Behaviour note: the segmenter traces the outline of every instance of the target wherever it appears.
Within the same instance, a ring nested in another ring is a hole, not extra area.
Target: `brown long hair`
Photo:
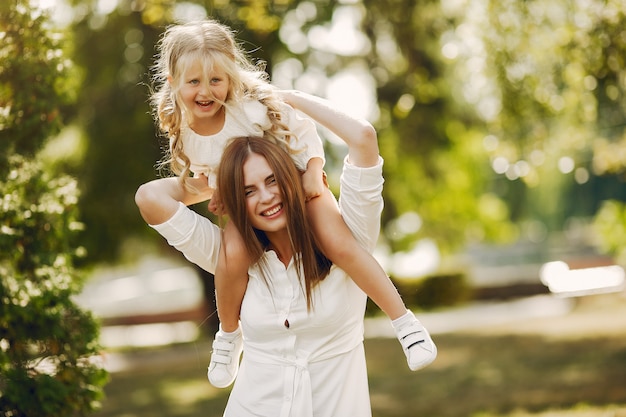
[[[224,151],[218,173],[218,189],[223,190],[221,198],[229,217],[242,236],[253,262],[262,262],[262,256],[270,242],[264,232],[252,226],[246,210],[243,171],[244,162],[254,153],[265,158],[273,172],[282,196],[283,206],[287,214],[287,229],[300,281],[304,287],[308,308],[312,308],[312,289],[329,274],[331,261],[323,255],[315,238],[306,214],[305,197],[300,174],[294,162],[280,146],[260,137],[240,137],[232,140]],[[261,264],[261,271],[265,274],[266,268]]]

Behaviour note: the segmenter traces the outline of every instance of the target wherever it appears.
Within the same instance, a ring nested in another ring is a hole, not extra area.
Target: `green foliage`
[[[615,257],[618,263],[622,265],[626,265],[626,204],[613,200],[609,200],[604,202],[593,221],[593,226],[597,234],[600,238],[599,245],[601,249]]]
[[[447,307],[461,304],[470,300],[472,295],[472,290],[465,274],[461,273],[451,273],[447,274],[437,274],[428,276],[421,279],[412,281],[406,280],[396,280],[394,281],[407,307],[411,309],[421,310],[428,310],[440,307]]]
[[[102,18],[101,27],[94,28],[93,15],[86,15],[84,20],[77,19],[72,31],[76,45],[73,59],[84,72],[77,99],[76,116],[72,121],[81,128],[86,138],[83,162],[71,172],[78,178],[81,197],[79,204],[81,221],[87,225],[80,238],[88,253],[80,265],[114,261],[120,258],[125,252],[124,239],[150,232],[140,217],[134,201],[134,194],[140,184],[156,178],[155,164],[160,157],[160,148],[162,144],[157,137],[148,102],[147,75],[159,31],[142,23],[140,13],[115,13]]]
[[[482,12],[465,13],[463,37],[459,33],[449,37],[448,42],[461,52],[455,60],[455,66],[462,69],[460,83],[469,84],[484,82],[484,88],[475,91],[471,100],[477,103],[477,110],[493,105],[491,114],[482,114],[490,139],[489,151],[491,160],[500,159],[501,170],[500,194],[510,202],[513,220],[533,218],[543,221],[550,230],[560,230],[570,216],[592,216],[602,200],[611,197],[625,199],[623,174],[626,170],[626,159],[615,151],[623,145],[626,120],[625,92],[626,88],[626,72],[624,62],[626,54],[626,4],[622,1],[594,0],[582,3],[568,0],[532,1],[521,2],[509,0],[477,2],[474,6]],[[602,176],[618,178],[617,182],[597,179]]]
[[[2,155],[0,182],[0,324],[0,410],[4,416],[34,417],[83,416],[97,407],[107,376],[98,360],[98,324],[90,314],[80,309],[71,298],[81,289],[82,279],[73,266],[76,257],[85,250],[74,246],[76,233],[82,226],[77,220],[78,191],[74,178],[46,170],[36,159],[37,152],[51,135],[57,133],[61,126],[60,115],[68,97],[60,91],[67,85],[64,59],[51,35],[45,31],[45,17],[30,9],[28,0],[19,0],[1,4],[0,15],[2,44],[0,48],[3,64],[0,75],[2,118],[0,124]]]
[[[81,281],[72,266],[76,251],[72,245],[72,238],[78,228],[76,207],[77,197],[76,182],[68,176],[53,176],[45,172],[38,164],[18,155],[9,158],[9,173],[7,179],[0,183],[0,192],[3,196],[0,223],[2,230],[0,237],[0,348],[0,410],[7,416],[63,416],[83,415],[97,406],[97,401],[102,395],[101,388],[106,380],[106,373],[95,359],[98,354],[98,325],[92,316],[75,305],[72,298],[80,289]]]
[[[531,219],[541,221],[548,230],[561,230],[569,216],[593,216],[603,198],[626,199],[623,191],[626,160],[620,150],[624,144],[626,116],[625,35],[626,6],[623,1],[596,0],[582,3],[568,0],[502,1],[489,0],[450,4],[436,1],[362,0],[368,11],[362,24],[373,45],[367,58],[378,83],[378,96],[381,113],[379,124],[381,149],[386,159],[388,216],[392,218],[409,210],[416,210],[424,220],[421,235],[433,237],[444,250],[472,240],[503,241],[517,236],[512,223]],[[490,208],[506,206],[495,217],[484,212],[480,202],[487,202]],[[613,176],[620,181],[604,181],[598,176]]]
[[[70,79],[67,75],[70,64],[61,50],[62,40],[59,36],[49,36],[43,27],[46,20],[45,16],[30,9],[27,2],[23,0],[10,0],[0,6],[0,89],[0,170],[0,174],[5,175],[7,164],[6,157],[15,152],[25,155],[33,156],[41,147],[46,139],[59,131],[62,125],[63,106],[69,103],[71,89],[67,85]]]
[[[408,308],[416,311],[423,310],[429,310],[454,306],[462,304],[471,300],[474,295],[474,289],[464,273],[442,273],[430,275],[419,279],[402,279],[392,278],[392,280],[407,307]],[[375,316],[380,314],[380,309],[368,298],[366,313],[367,316]]]
[[[404,249],[417,239],[425,237],[432,238],[443,252],[455,251],[467,241],[507,241],[515,236],[515,230],[509,222],[509,210],[488,187],[490,175],[488,156],[482,145],[482,122],[460,98],[459,92],[450,80],[454,72],[441,53],[440,45],[462,20],[462,16],[447,15],[440,1],[415,2],[410,0],[394,1],[364,0],[363,4],[367,7],[363,27],[373,47],[366,58],[378,83],[377,94],[381,116],[377,124],[381,152],[386,161],[385,168],[385,223],[409,211],[416,211],[422,219],[422,226],[419,231],[399,239],[389,236],[394,251]],[[392,37],[393,46],[383,47]]]

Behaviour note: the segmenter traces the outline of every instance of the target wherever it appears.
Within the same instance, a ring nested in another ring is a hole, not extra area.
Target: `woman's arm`
[[[306,114],[317,122],[330,130],[347,143],[349,149],[348,156],[351,163],[360,167],[370,167],[378,164],[379,152],[376,131],[368,121],[352,117],[333,107],[329,101],[309,94],[293,90],[282,90],[277,92],[285,102],[300,111]]]
[[[163,223],[170,219],[176,212],[179,206],[179,202],[189,205],[201,202],[207,200],[212,190],[208,187],[206,177],[189,178],[189,185],[195,188],[199,192],[193,193],[184,189],[179,179],[173,177],[154,180],[140,186],[135,195],[135,201],[144,220],[151,225],[155,225]]]
[[[209,272],[214,273],[217,264],[221,239],[220,229],[207,218],[183,206],[207,200],[207,190],[210,195],[206,177],[191,180],[192,185],[198,189],[199,193],[191,193],[184,190],[178,178],[167,178],[154,180],[140,186],[135,196],[135,200],[142,216],[147,223],[166,239],[169,244],[181,252],[189,260]]]

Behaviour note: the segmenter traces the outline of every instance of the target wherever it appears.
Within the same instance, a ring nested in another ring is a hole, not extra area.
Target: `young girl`
[[[287,102],[297,101],[297,94],[279,92],[272,87],[262,67],[252,65],[236,42],[231,29],[215,21],[209,20],[171,26],[166,30],[158,45],[158,55],[154,70],[155,91],[152,97],[155,117],[162,133],[169,138],[170,146],[166,161],[186,187],[192,173],[194,177],[205,177],[211,190],[209,208],[215,214],[224,214],[219,195],[230,191],[217,189],[217,171],[223,150],[232,138],[244,136],[262,136],[286,149],[302,173],[308,215],[318,244],[326,257],[350,276],[356,283],[389,317],[404,351],[410,370],[420,369],[435,360],[437,350],[427,331],[404,304],[395,287],[378,263],[356,240],[342,219],[335,198],[327,187],[323,170],[324,160],[323,145],[312,120],[299,116]],[[248,268],[257,259],[252,259],[238,230],[228,221],[224,227],[219,259],[215,273],[216,296],[220,328],[215,337],[207,378],[216,387],[230,386],[237,374],[242,346],[242,334],[239,324],[239,312],[248,281]],[[260,215],[270,218],[275,213],[269,210]],[[289,321],[285,319],[284,326],[289,328]]]

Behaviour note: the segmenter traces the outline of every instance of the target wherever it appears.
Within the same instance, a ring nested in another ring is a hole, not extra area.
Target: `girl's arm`
[[[188,205],[206,201],[212,190],[208,187],[206,177],[189,178],[189,184],[199,192],[193,193],[184,189],[179,179],[174,177],[158,179],[144,184],[140,186],[135,195],[135,201],[144,220],[151,225],[155,225],[163,223],[170,219],[176,212],[179,206],[179,202]]]
[[[305,93],[293,90],[282,90],[277,93],[285,102],[300,111],[306,114],[317,122],[330,130],[348,144],[348,158],[351,163],[360,167],[369,167],[374,166],[378,163],[379,153],[376,131],[368,121],[352,117],[337,109],[327,100]]]

